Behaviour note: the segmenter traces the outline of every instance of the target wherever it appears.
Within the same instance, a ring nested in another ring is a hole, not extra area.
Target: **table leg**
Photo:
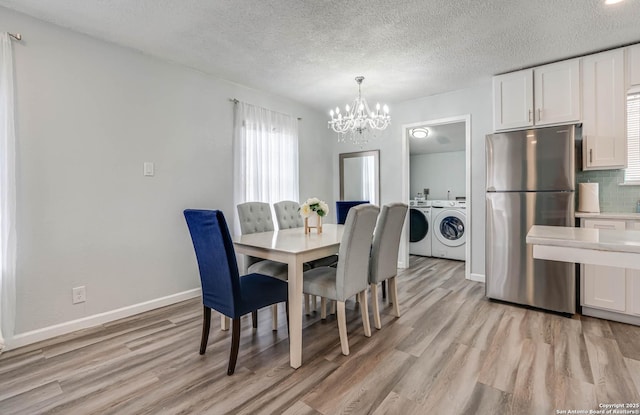
[[[302,287],[303,262],[296,256],[292,256],[288,264],[288,285],[289,307],[289,332],[290,354],[290,363],[291,367],[296,368],[300,367],[302,362]]]

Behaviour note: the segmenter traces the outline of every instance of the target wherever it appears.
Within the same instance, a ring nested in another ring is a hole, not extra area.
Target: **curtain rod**
[[[235,104],[239,103],[240,101],[234,98],[229,98],[229,101],[234,103]],[[303,119],[301,117],[297,117],[297,120],[300,121]]]
[[[8,32],[8,35],[18,41],[22,40],[22,35],[19,33],[13,34]]]

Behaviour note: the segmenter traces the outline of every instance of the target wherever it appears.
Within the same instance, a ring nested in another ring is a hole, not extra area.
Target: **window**
[[[640,89],[630,91],[627,97],[627,158],[628,166],[625,172],[625,183],[640,185]]]
[[[237,102],[236,106],[234,132],[234,162],[235,166],[234,187],[236,204],[249,201],[266,202],[272,204],[279,201],[288,200],[298,201],[299,197],[298,164],[298,120],[292,116],[241,102]]]

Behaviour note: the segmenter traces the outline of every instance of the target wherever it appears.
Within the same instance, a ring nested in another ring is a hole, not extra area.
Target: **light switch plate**
[[[154,176],[154,163],[152,162],[144,162],[143,173],[144,176]]]

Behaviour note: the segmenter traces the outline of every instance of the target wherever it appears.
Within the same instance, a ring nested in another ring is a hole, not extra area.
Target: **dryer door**
[[[424,214],[420,210],[411,208],[410,211],[410,242],[418,242],[424,239],[428,233],[429,228],[429,224]]]
[[[459,210],[446,210],[439,213],[434,224],[435,230],[435,234],[439,242],[447,246],[454,247],[462,245],[466,242],[466,235],[465,231],[466,225],[466,215]]]

